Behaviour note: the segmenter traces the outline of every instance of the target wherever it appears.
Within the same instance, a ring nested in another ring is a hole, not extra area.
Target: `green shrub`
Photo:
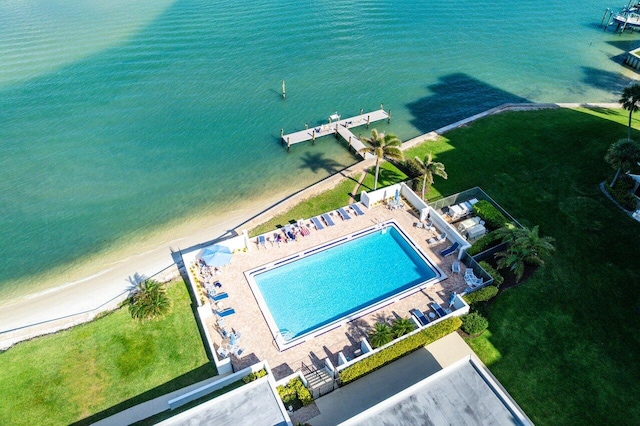
[[[290,405],[295,410],[303,406],[307,406],[313,402],[313,398],[309,390],[307,389],[299,378],[295,378],[290,380],[286,386],[278,386],[277,389],[278,393],[284,404],[287,409]]]
[[[470,305],[480,302],[487,301],[493,297],[498,293],[498,288],[494,286],[488,286],[474,292],[464,296],[464,300]]]
[[[360,361],[346,368],[340,372],[340,377],[343,384],[349,383],[393,361],[443,337],[451,333],[460,328],[462,321],[457,317],[451,317],[439,323],[427,328],[392,345],[371,356],[364,358]]]
[[[472,312],[462,317],[462,330],[471,336],[475,336],[480,334],[485,331],[488,327],[489,323],[487,319],[477,312]]]
[[[476,240],[473,244],[467,251],[470,256],[474,256],[488,249],[499,245],[502,241],[499,234],[495,230],[488,233]]]
[[[397,318],[394,322],[391,328],[392,333],[394,338],[398,338],[413,331],[416,327],[414,322],[408,318]]]
[[[606,182],[605,184],[605,188],[612,198],[624,208],[628,210],[635,210],[637,204],[636,199],[631,192],[634,186],[634,182],[628,175],[621,175],[612,189]]]
[[[379,323],[379,322],[375,324],[373,329],[369,333],[369,340],[373,348],[377,348],[385,345],[393,340],[392,329],[385,323]]]
[[[500,286],[504,281],[504,277],[494,268],[488,263],[486,261],[482,261],[478,263],[493,279],[494,280],[493,284],[497,287],[501,287]]]
[[[244,384],[245,383],[249,383],[267,375],[266,369],[262,369],[256,372],[253,372],[243,377]]]
[[[505,216],[494,206],[489,202],[485,200],[481,200],[473,205],[473,210],[475,214],[485,221],[486,226],[492,229],[496,229],[500,228],[504,226],[509,222]]]

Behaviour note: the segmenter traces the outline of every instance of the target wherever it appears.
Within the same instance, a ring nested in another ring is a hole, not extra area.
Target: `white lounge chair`
[[[453,273],[459,274],[460,272],[460,262],[456,261],[455,261],[451,264],[452,272]]]

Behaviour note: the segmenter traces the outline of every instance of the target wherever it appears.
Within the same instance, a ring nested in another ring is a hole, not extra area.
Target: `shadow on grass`
[[[438,83],[428,86],[427,89],[432,92],[432,95],[420,98],[408,104],[407,107],[414,117],[411,121],[414,126],[424,133],[432,131],[465,118],[505,103],[527,103],[531,101],[485,83],[461,72],[441,77]]]
[[[209,363],[199,367],[172,380],[113,406],[93,415],[73,423],[71,425],[89,425],[139,404],[146,402],[166,394],[183,388],[214,376],[216,372],[214,367]]]

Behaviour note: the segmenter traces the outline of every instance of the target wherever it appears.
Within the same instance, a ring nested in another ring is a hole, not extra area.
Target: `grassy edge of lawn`
[[[491,306],[489,313],[490,328],[484,334],[467,342],[511,394],[533,421],[539,424],[593,424],[613,422],[640,424],[640,411],[632,395],[640,393],[640,372],[636,361],[640,344],[629,316],[637,316],[638,304],[637,289],[632,285],[640,270],[637,265],[638,225],[612,205],[599,191],[598,184],[613,173],[603,158],[609,145],[626,135],[627,111],[602,108],[590,109],[578,108],[504,113],[484,118],[406,151],[405,158],[422,157],[431,152],[435,160],[445,164],[449,177],[446,181],[438,178],[428,197],[432,200],[473,187],[479,186],[527,226],[540,225],[541,233],[556,238],[557,251],[544,268],[537,271],[529,281],[502,294]],[[323,212],[346,203],[341,198],[327,206],[309,205],[306,215],[284,213],[275,218],[272,226]],[[633,128],[640,128],[638,119],[634,118]],[[635,140],[640,140],[638,131],[634,130]],[[635,232],[626,232],[629,226],[634,227]]]
[[[306,219],[348,205],[351,194],[363,175],[359,174],[353,177],[346,177],[338,183],[335,187],[300,201],[285,212],[274,216],[251,230],[248,234],[252,237],[262,234],[296,221],[302,218]],[[395,166],[388,162],[382,162],[380,166],[378,188],[388,186],[405,180],[407,176]],[[371,167],[358,189],[355,200],[359,200],[359,194],[364,190],[369,191],[373,190],[375,173],[375,168]]]
[[[20,343],[0,354],[2,369],[0,385],[4,395],[0,400],[0,418],[8,424],[89,424],[146,401],[217,375],[214,365],[209,361],[193,314],[190,295],[182,279],[167,284],[167,291],[172,301],[171,313],[160,319],[143,323],[134,321],[125,306],[85,324]]]

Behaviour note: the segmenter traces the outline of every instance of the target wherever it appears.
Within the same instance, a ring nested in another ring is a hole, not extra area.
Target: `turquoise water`
[[[618,62],[621,52],[636,45],[637,35],[605,34],[598,25],[610,0],[583,2],[572,0],[537,2],[479,1],[473,4],[437,1],[210,1],[129,1],[70,0],[65,2],[0,0],[0,259],[0,299],[27,292],[37,286],[62,284],[42,277],[54,269],[65,279],[78,279],[71,272],[93,255],[117,249],[125,253],[136,242],[177,223],[189,224],[191,219],[240,208],[245,200],[285,194],[307,186],[357,160],[332,139],[300,145],[287,155],[277,142],[281,128],[291,131],[319,123],[336,110],[345,115],[378,108],[381,103],[392,110],[393,121],[376,126],[406,139],[507,101],[611,101],[627,80]],[[282,79],[288,84],[286,102],[279,95]],[[93,258],[88,269],[97,271],[106,266]]]
[[[254,276],[257,285],[278,328],[288,340],[312,331],[438,276],[437,272],[417,253],[396,228],[390,227],[383,232],[378,231],[267,271]]]

